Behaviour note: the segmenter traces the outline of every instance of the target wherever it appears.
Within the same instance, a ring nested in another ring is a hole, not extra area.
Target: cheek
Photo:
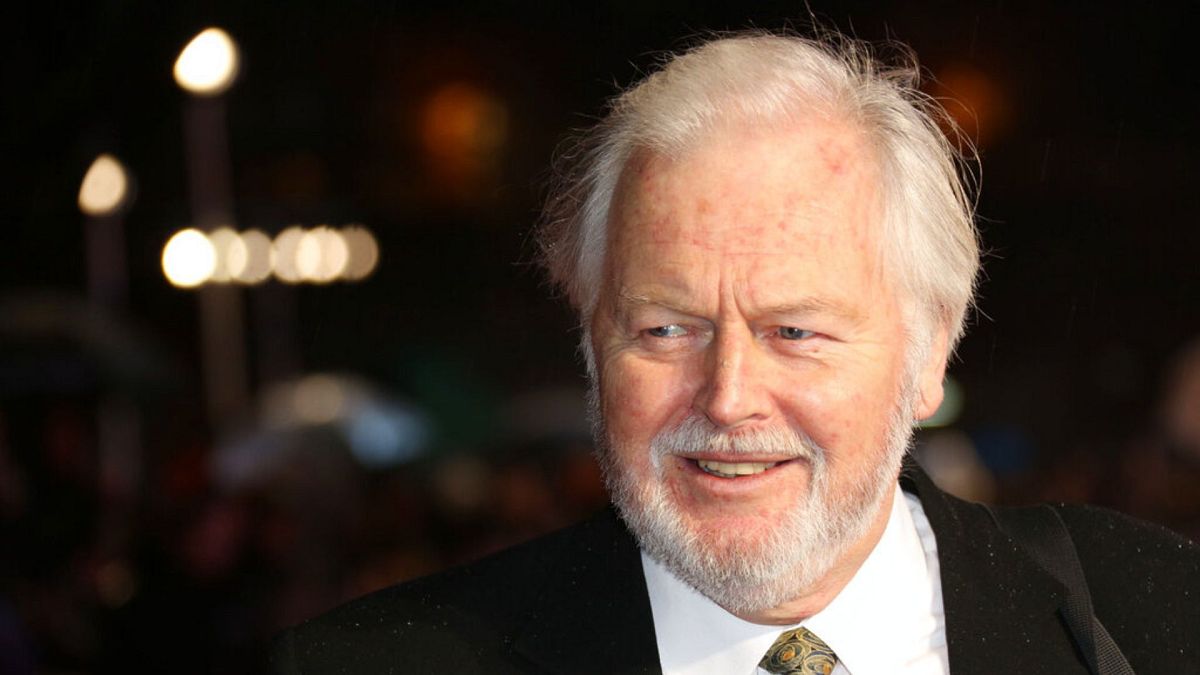
[[[876,445],[890,416],[893,403],[889,385],[877,382],[828,381],[806,387],[791,399],[791,415],[805,432],[819,445],[835,454],[858,453],[866,447]]]
[[[601,378],[603,410],[608,431],[619,441],[643,444],[665,427],[683,417],[689,407],[686,380],[674,367],[642,362],[632,359],[618,359],[605,367]]]

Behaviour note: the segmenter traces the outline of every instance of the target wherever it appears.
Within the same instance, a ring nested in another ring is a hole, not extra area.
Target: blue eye
[[[779,336],[786,340],[802,340],[810,337],[815,334],[811,331],[799,328],[787,326],[783,326],[778,329]]]
[[[660,338],[669,338],[682,336],[685,332],[684,328],[676,324],[671,324],[663,326],[646,329],[646,333],[653,337]]]

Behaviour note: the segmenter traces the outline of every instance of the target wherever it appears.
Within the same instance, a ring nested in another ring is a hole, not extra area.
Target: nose
[[[704,381],[697,393],[694,407],[717,427],[731,429],[766,419],[770,413],[770,399],[767,389],[768,364],[762,363],[765,357],[750,330],[742,328],[719,331],[710,345],[705,360],[703,377]]]

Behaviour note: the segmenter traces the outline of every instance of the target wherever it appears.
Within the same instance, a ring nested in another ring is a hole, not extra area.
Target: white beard
[[[730,435],[719,431],[703,416],[691,416],[672,429],[663,430],[650,443],[653,480],[639,481],[617,458],[637,449],[616,452],[617,441],[609,437],[600,410],[599,393],[594,376],[588,401],[599,460],[614,503],[643,550],[670,570],[674,575],[732,613],[743,615],[778,606],[803,595],[824,577],[849,548],[867,533],[897,477],[911,438],[916,395],[911,386],[905,388],[889,423],[881,457],[843,492],[835,492],[830,485],[828,452],[795,428],[773,428]],[[810,485],[774,527],[752,532],[711,528],[703,530],[688,522],[664,486],[664,460],[681,451],[766,455],[799,458],[810,465]]]

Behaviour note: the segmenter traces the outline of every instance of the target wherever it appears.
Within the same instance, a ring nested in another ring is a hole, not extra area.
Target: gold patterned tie
[[[806,628],[801,627],[793,630],[785,631],[772,645],[759,663],[759,668],[778,675],[830,675],[837,661],[837,656],[827,644]]]

